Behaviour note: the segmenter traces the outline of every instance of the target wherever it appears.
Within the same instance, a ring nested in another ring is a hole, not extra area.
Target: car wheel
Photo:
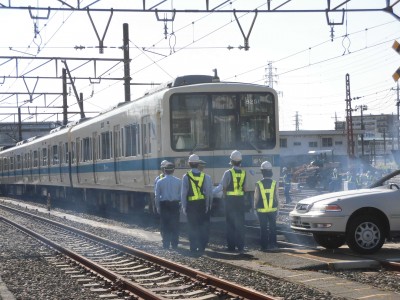
[[[383,245],[385,240],[385,236],[382,223],[377,217],[369,215],[364,216],[359,216],[354,219],[350,221],[347,234],[346,241],[350,249],[358,253],[363,254],[371,254],[379,250]]]
[[[346,241],[345,236],[330,235],[324,234],[318,234],[314,233],[313,236],[315,241],[321,246],[327,249],[336,249],[340,247],[345,244]]]

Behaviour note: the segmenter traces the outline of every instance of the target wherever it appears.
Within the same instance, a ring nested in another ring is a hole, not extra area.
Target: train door
[[[115,180],[116,184],[117,184],[121,183],[120,174],[120,167],[119,167],[121,156],[121,138],[120,127],[119,125],[115,125],[113,129],[113,143],[114,163],[114,168]]]
[[[48,156],[47,163],[48,180],[49,182],[53,181],[51,179],[51,171],[52,155],[52,150],[51,146],[48,146],[47,149],[47,154]]]
[[[26,155],[26,162],[27,176],[27,180],[28,182],[32,182],[32,151],[30,150],[29,149],[28,153],[24,154]]]
[[[79,165],[81,155],[80,151],[81,147],[80,142],[80,138],[76,138],[75,147],[76,147],[75,151],[76,167],[77,182],[80,183],[81,181],[81,179],[79,167],[80,163]]]
[[[142,142],[142,154],[143,160],[142,158],[143,166],[143,171],[144,185],[149,185],[153,181],[150,177],[150,161],[152,149],[151,138],[151,129],[152,125],[150,116],[148,115],[142,118],[141,130]]]
[[[60,182],[64,182],[64,177],[65,175],[63,171],[62,165],[64,156],[63,149],[63,143],[61,142],[59,142],[58,148],[58,152],[59,152],[57,157],[58,161],[59,169]]]
[[[92,135],[92,148],[93,153],[92,157],[93,169],[93,175],[94,183],[96,183],[98,182],[98,178],[96,166],[96,162],[98,158],[98,142],[97,132],[93,132]]]

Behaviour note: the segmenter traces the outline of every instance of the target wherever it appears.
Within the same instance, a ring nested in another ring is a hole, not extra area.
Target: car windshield
[[[388,185],[392,184],[396,184],[399,188],[400,186],[400,170],[397,170],[383,177],[371,185],[370,188],[371,188]]]

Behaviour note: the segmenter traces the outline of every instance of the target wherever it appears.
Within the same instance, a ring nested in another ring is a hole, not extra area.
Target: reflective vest
[[[247,173],[243,170],[235,170],[233,167],[230,171],[232,176],[232,183],[230,186],[230,190],[227,190],[226,195],[233,196],[242,196],[244,195],[243,186],[246,174]],[[232,191],[232,187],[233,185],[233,189]]]
[[[190,182],[188,194],[188,200],[191,201],[200,200],[204,200],[205,196],[202,190],[203,185],[204,181],[205,175],[202,171],[199,175],[194,175],[192,171],[191,171],[187,173],[187,174],[189,182]]]
[[[263,183],[262,181],[258,181],[257,183],[259,187],[261,196],[263,201],[263,208],[257,208],[257,212],[264,213],[273,212],[277,211],[277,207],[273,207],[275,191],[276,181],[272,180],[271,184],[269,188],[265,188]],[[268,193],[268,198],[267,196]]]
[[[161,179],[165,177],[164,173],[163,173],[159,175],[159,179]]]

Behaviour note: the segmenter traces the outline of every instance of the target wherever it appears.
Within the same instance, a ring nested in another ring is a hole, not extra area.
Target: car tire
[[[384,227],[381,220],[375,216],[369,215],[355,217],[355,218],[350,221],[346,237],[346,241],[349,248],[358,253],[363,254],[371,254],[376,252],[384,245],[385,239]]]
[[[318,234],[314,233],[313,236],[316,243],[323,247],[327,249],[336,249],[340,247],[345,244],[346,241],[345,236],[332,235],[322,234]]]

